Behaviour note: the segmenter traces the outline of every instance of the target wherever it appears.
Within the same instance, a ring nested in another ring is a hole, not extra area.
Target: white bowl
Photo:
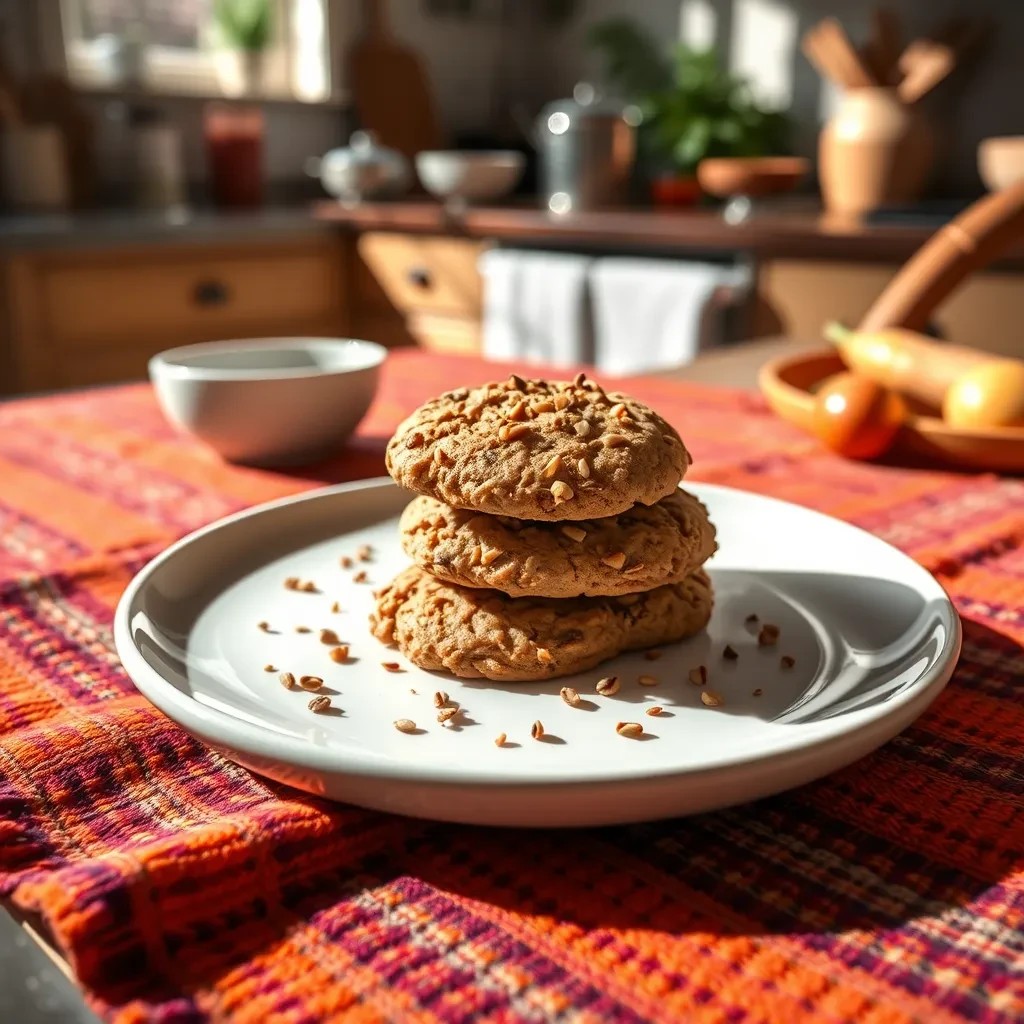
[[[1024,136],[988,137],[979,143],[978,152],[979,173],[985,185],[990,191],[995,192],[1012,186],[1024,179]]]
[[[163,412],[172,423],[207,444],[229,461],[252,465],[273,466],[305,464],[337,452],[353,432],[373,399],[386,349],[374,342],[324,338],[272,338],[224,341],[180,347],[164,351],[149,360],[149,374]]]
[[[522,153],[515,151],[422,151],[415,156],[415,163],[418,176],[425,189],[437,198],[479,202],[493,200],[507,195],[514,189],[523,173],[525,158]]]

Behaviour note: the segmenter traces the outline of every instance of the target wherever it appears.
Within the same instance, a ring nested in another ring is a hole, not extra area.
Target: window
[[[331,97],[327,16],[327,0],[271,0],[271,40],[257,59],[221,45],[214,16],[214,0],[61,0],[61,24],[64,54],[70,81],[85,88],[131,86],[156,93],[263,98],[293,98],[314,102]]]

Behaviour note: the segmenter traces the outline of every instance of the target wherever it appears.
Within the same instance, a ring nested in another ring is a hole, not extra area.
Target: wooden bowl
[[[978,148],[978,169],[983,182],[990,191],[996,192],[1009,187],[1024,179],[1024,136],[990,137],[981,141]]]
[[[711,195],[721,198],[743,195],[757,197],[783,193],[792,190],[808,172],[809,160],[797,157],[758,157],[754,158],[710,158],[700,161],[697,170],[697,178],[704,191]]]
[[[1024,473],[1024,428],[1008,428],[985,430],[954,429],[937,417],[911,414],[898,434],[895,446],[897,451],[921,455],[957,466],[981,470],[1010,473]],[[811,433],[815,391],[825,379],[847,369],[833,349],[819,352],[783,356],[766,364],[759,373],[759,385],[770,407],[782,418]]]

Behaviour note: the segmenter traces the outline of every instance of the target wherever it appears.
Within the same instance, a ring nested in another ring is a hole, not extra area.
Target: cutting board
[[[351,55],[351,78],[355,108],[361,128],[376,132],[381,144],[398,150],[411,159],[419,151],[444,148],[430,84],[423,63],[414,51],[400,44],[390,30],[385,0],[363,0],[364,34],[354,46]]]

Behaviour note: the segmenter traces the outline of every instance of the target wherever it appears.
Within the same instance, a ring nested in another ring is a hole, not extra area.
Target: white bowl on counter
[[[149,360],[149,374],[162,410],[172,424],[210,446],[228,461],[257,466],[284,466],[310,463],[339,452],[366,412],[376,392],[380,368],[387,350],[376,343],[358,340],[309,337],[220,341],[168,349]]]
[[[422,151],[415,156],[416,171],[423,186],[429,193],[442,200],[460,200],[466,202],[486,202],[501,198],[512,192],[522,176],[525,166],[525,157],[521,152],[510,150],[480,151]]]

